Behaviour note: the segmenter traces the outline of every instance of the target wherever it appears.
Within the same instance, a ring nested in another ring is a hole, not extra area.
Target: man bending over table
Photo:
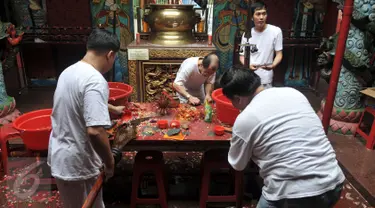
[[[262,195],[256,208],[296,207],[307,208],[329,208],[334,206],[339,199],[345,177],[337,162],[335,153],[323,129],[321,121],[304,95],[295,89],[286,87],[280,88],[270,88],[265,90],[258,75],[245,67],[241,66],[232,68],[224,73],[220,81],[224,95],[228,97],[234,106],[242,111],[237,118],[233,127],[230,149],[228,155],[228,160],[232,167],[239,171],[244,170],[250,159],[260,167],[260,175],[264,181],[264,185],[262,189]]]
[[[206,100],[210,103],[212,101],[211,94],[213,90],[215,81],[215,74],[217,69],[219,65],[219,60],[216,54],[212,53],[204,57],[192,57],[187,59],[183,61],[177,73],[176,77],[174,81],[173,86],[176,91],[180,101],[180,103],[189,103],[193,105],[198,105]]]
[[[105,174],[107,179],[113,175],[115,161],[111,151],[107,133],[104,127],[111,125],[108,102],[109,92],[108,84],[102,74],[107,72],[112,68],[116,55],[120,47],[120,43],[116,36],[105,30],[98,29],[94,29],[88,38],[87,45],[87,51],[82,60],[70,66],[62,72],[59,78],[55,92],[53,102],[53,110],[51,118],[52,122],[52,131],[50,137],[48,155],[48,164],[51,166],[52,176],[56,178],[57,185],[64,208],[82,207],[83,204],[100,173],[100,168],[104,165]],[[93,207],[105,207],[102,198],[102,193],[100,191]]]

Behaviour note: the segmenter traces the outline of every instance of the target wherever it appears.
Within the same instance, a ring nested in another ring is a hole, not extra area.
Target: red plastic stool
[[[228,162],[228,149],[214,149],[206,152],[205,153],[202,158],[203,174],[201,186],[200,201],[200,208],[205,208],[208,201],[209,202],[236,202],[236,207],[242,207],[243,187],[243,171],[236,171],[232,168]],[[213,196],[209,195],[210,178],[211,178],[210,174],[212,170],[216,170],[217,169],[228,169],[235,172],[234,176],[235,178],[235,188],[234,195],[224,196]]]
[[[359,124],[356,130],[356,132],[354,136],[356,136],[356,134],[358,134],[363,137],[366,141],[366,148],[371,149],[373,149],[375,145],[375,109],[374,109],[371,107],[366,107],[364,112],[361,117]],[[360,129],[360,126],[363,120],[365,113],[367,113],[371,114],[374,118],[373,123],[372,121],[371,129],[369,135],[368,135]]]
[[[163,208],[168,208],[166,193],[166,187],[164,179],[165,178],[163,153],[159,151],[140,151],[136,155],[133,167],[132,189],[131,202],[131,208],[135,208],[137,204],[159,204]],[[153,172],[155,175],[157,185],[158,193],[158,198],[138,198],[138,190],[140,183],[142,174],[149,171]]]
[[[21,138],[19,133],[20,132],[15,129],[14,129],[12,124],[10,122],[9,124],[5,124],[1,127],[0,128],[0,135],[1,161],[2,166],[3,166],[4,172],[7,176],[8,172],[9,174],[8,169],[8,145],[7,145],[10,140],[14,139]]]

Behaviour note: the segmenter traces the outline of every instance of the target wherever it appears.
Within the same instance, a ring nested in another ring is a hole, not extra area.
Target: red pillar
[[[354,0],[345,0],[343,11],[343,15],[339,34],[336,51],[335,55],[334,60],[328,93],[323,114],[323,118],[322,120],[325,132],[328,133],[328,129],[332,112],[334,100],[336,94],[338,81],[344,55],[348,33],[349,32],[350,24],[351,19],[353,10],[353,4]]]

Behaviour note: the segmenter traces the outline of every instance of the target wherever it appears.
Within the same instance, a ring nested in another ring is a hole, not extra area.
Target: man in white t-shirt
[[[250,64],[249,68],[254,71],[261,79],[261,84],[266,88],[272,87],[273,75],[273,70],[281,61],[283,56],[282,52],[283,46],[283,39],[282,32],[280,28],[270,24],[266,24],[267,18],[267,7],[261,0],[252,4],[251,7],[253,17],[252,17],[255,27],[251,29],[251,39],[246,38],[247,34],[244,33],[240,44],[245,44],[247,43],[254,44],[256,47],[251,48],[250,53]],[[243,65],[244,63],[244,47],[242,47],[240,54],[240,60]]]
[[[193,105],[198,105],[206,100],[210,103],[212,101],[211,94],[214,88],[215,79],[216,75],[215,74],[217,69],[219,65],[219,60],[216,54],[212,53],[202,58],[200,57],[192,57],[187,59],[183,61],[177,73],[176,77],[174,81],[173,86],[176,91],[181,103],[189,103]]]
[[[48,155],[48,164],[50,165],[53,177],[55,177],[60,196],[65,208],[81,207],[94,184],[104,163],[104,169],[107,179],[113,175],[114,169],[114,161],[109,142],[107,133],[104,128],[111,125],[108,108],[109,89],[108,84],[102,75],[107,72],[112,68],[117,52],[120,47],[120,43],[116,36],[104,30],[98,29],[94,29],[88,38],[87,45],[87,52],[82,60],[70,66],[63,71],[59,77],[53,100],[53,110],[51,118],[52,122],[52,131],[50,137]],[[102,196],[100,192],[93,207],[104,207]]]
[[[234,169],[239,171],[244,170],[250,160],[259,166],[260,174],[264,181],[264,186],[262,190],[262,196],[258,203],[257,208],[280,207],[299,207],[324,208],[333,207],[339,198],[345,177],[337,162],[335,153],[324,131],[321,121],[304,95],[295,89],[284,87],[264,90],[258,75],[244,66],[231,68],[223,74],[220,82],[225,96],[229,98],[234,106],[242,111],[237,118],[234,124],[230,147],[228,155],[228,161]]]

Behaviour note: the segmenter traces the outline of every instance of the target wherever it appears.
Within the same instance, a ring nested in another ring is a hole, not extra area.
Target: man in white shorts
[[[48,155],[48,164],[51,166],[52,176],[56,178],[57,187],[60,193],[61,200],[65,208],[74,208],[81,207],[86,199],[97,178],[104,163],[104,169],[107,179],[113,175],[115,161],[110,146],[107,132],[103,127],[111,125],[108,108],[108,103],[109,91],[108,84],[102,75],[107,72],[112,68],[116,55],[120,47],[120,43],[116,35],[111,34],[107,31],[99,29],[94,29],[88,38],[87,45],[87,51],[82,60],[70,66],[62,72],[59,78],[55,92],[53,102],[53,110],[51,118],[52,122],[52,131],[50,137]],[[102,193],[100,192],[95,202],[94,207],[98,208],[105,207],[102,199]]]
[[[174,88],[177,92],[177,94],[181,103],[189,103],[193,105],[198,105],[206,100],[210,103],[212,101],[211,94],[214,88],[215,79],[216,75],[215,74],[217,69],[219,65],[219,60],[216,54],[212,53],[204,57],[192,57],[187,59],[183,61],[178,71],[175,79],[173,85]]]
[[[228,157],[228,161],[234,169],[239,171],[244,170],[251,159],[260,169],[260,175],[264,181],[264,185],[262,189],[262,195],[256,208],[296,207],[307,208],[332,208],[339,199],[345,177],[336,159],[336,155],[324,131],[321,121],[304,95],[295,89],[286,87],[278,88],[272,88],[265,90],[258,75],[244,66],[232,68],[225,72],[220,81],[225,96],[229,98],[234,106],[242,111],[237,118],[234,125]]]
[[[255,27],[251,29],[251,38],[249,39],[247,38],[247,34],[244,33],[240,44],[245,44],[247,43],[254,44],[256,47],[251,48],[250,53],[250,64],[249,68],[254,71],[261,79],[261,83],[264,88],[268,88],[272,87],[273,77],[273,70],[281,61],[283,56],[282,52],[283,46],[283,38],[281,29],[279,27],[266,23],[267,19],[267,7],[261,0],[252,4],[251,8],[253,16],[252,19],[254,23]],[[244,53],[244,47],[242,47],[240,54],[240,61],[243,65],[245,60]]]

